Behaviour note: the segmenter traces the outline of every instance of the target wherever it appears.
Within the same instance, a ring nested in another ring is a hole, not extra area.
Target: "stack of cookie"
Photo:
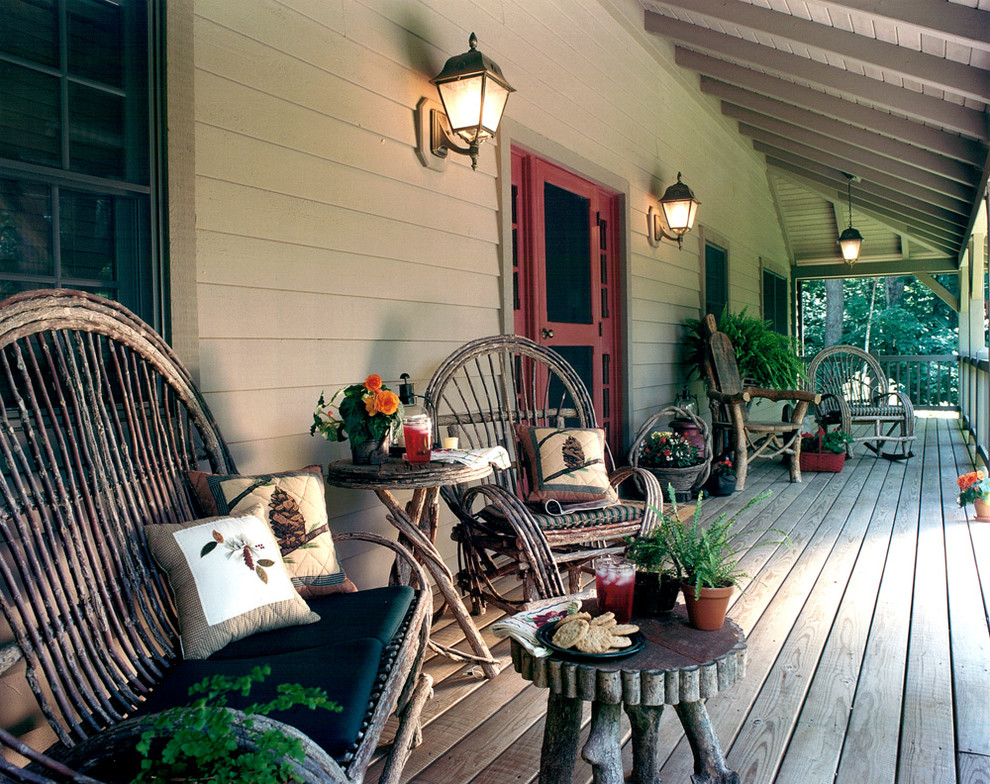
[[[570,615],[559,622],[552,637],[552,643],[560,648],[568,649],[572,648],[584,653],[600,654],[617,652],[632,645],[632,640],[627,636],[640,630],[635,624],[618,624],[612,611],[593,618],[588,612],[579,612]]]

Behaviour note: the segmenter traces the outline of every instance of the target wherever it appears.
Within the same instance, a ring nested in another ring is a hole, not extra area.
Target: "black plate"
[[[633,643],[629,647],[612,652],[600,653],[587,653],[571,648],[562,648],[554,644],[551,639],[556,628],[560,621],[554,621],[538,628],[536,636],[540,643],[554,652],[558,657],[572,660],[593,661],[605,661],[624,658],[636,653],[646,645],[646,639],[642,632],[638,631],[626,636],[630,638]]]

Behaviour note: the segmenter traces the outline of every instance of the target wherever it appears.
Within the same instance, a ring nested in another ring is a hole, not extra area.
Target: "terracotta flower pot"
[[[977,519],[990,521],[990,503],[982,499],[974,499],[974,506]]]
[[[690,624],[695,628],[707,631],[716,631],[722,628],[726,615],[729,602],[734,590],[733,586],[718,588],[701,587],[700,592],[700,597],[696,598],[695,584],[684,582],[681,586],[684,596]]]

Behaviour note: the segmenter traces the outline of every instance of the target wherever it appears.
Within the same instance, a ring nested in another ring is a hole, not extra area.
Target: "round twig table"
[[[592,702],[591,729],[581,756],[592,765],[595,784],[620,784],[624,783],[620,737],[620,710],[624,707],[632,729],[633,771],[629,780],[635,784],[653,784],[660,781],[659,726],[664,705],[674,706],[694,754],[694,784],[737,784],[737,774],[726,767],[725,758],[705,708],[705,701],[744,677],[746,649],[745,638],[738,626],[729,619],[718,632],[702,632],[688,626],[684,606],[679,604],[672,613],[660,618],[633,618],[647,639],[644,649],[626,658],[614,660],[566,660],[557,655],[538,659],[513,638],[511,645],[513,664],[522,677],[549,691],[539,784],[570,784],[577,755],[583,701]]]
[[[498,674],[499,666],[473,623],[454,583],[453,576],[435,545],[439,510],[438,496],[441,487],[486,478],[492,471],[491,465],[471,466],[435,462],[411,463],[399,458],[389,458],[382,465],[356,465],[350,460],[335,461],[328,466],[327,481],[333,485],[347,488],[373,490],[388,511],[387,519],[408,543],[419,560],[430,573],[464,633],[474,655],[469,654],[431,642],[430,646],[442,654],[458,660],[476,661],[480,664],[486,676],[492,678]],[[403,507],[393,495],[393,490],[413,490],[412,499]]]

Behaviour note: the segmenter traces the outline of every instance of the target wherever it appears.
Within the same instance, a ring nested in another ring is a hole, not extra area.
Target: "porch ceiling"
[[[801,278],[849,273],[838,251],[837,237],[848,224],[847,173],[862,178],[852,186],[853,224],[865,236],[856,275],[956,270],[987,186],[990,88],[990,0],[639,0],[645,11],[645,31],[674,42],[676,63],[699,73],[701,91],[721,100],[722,114],[738,121],[738,128],[764,156],[791,257]]]

